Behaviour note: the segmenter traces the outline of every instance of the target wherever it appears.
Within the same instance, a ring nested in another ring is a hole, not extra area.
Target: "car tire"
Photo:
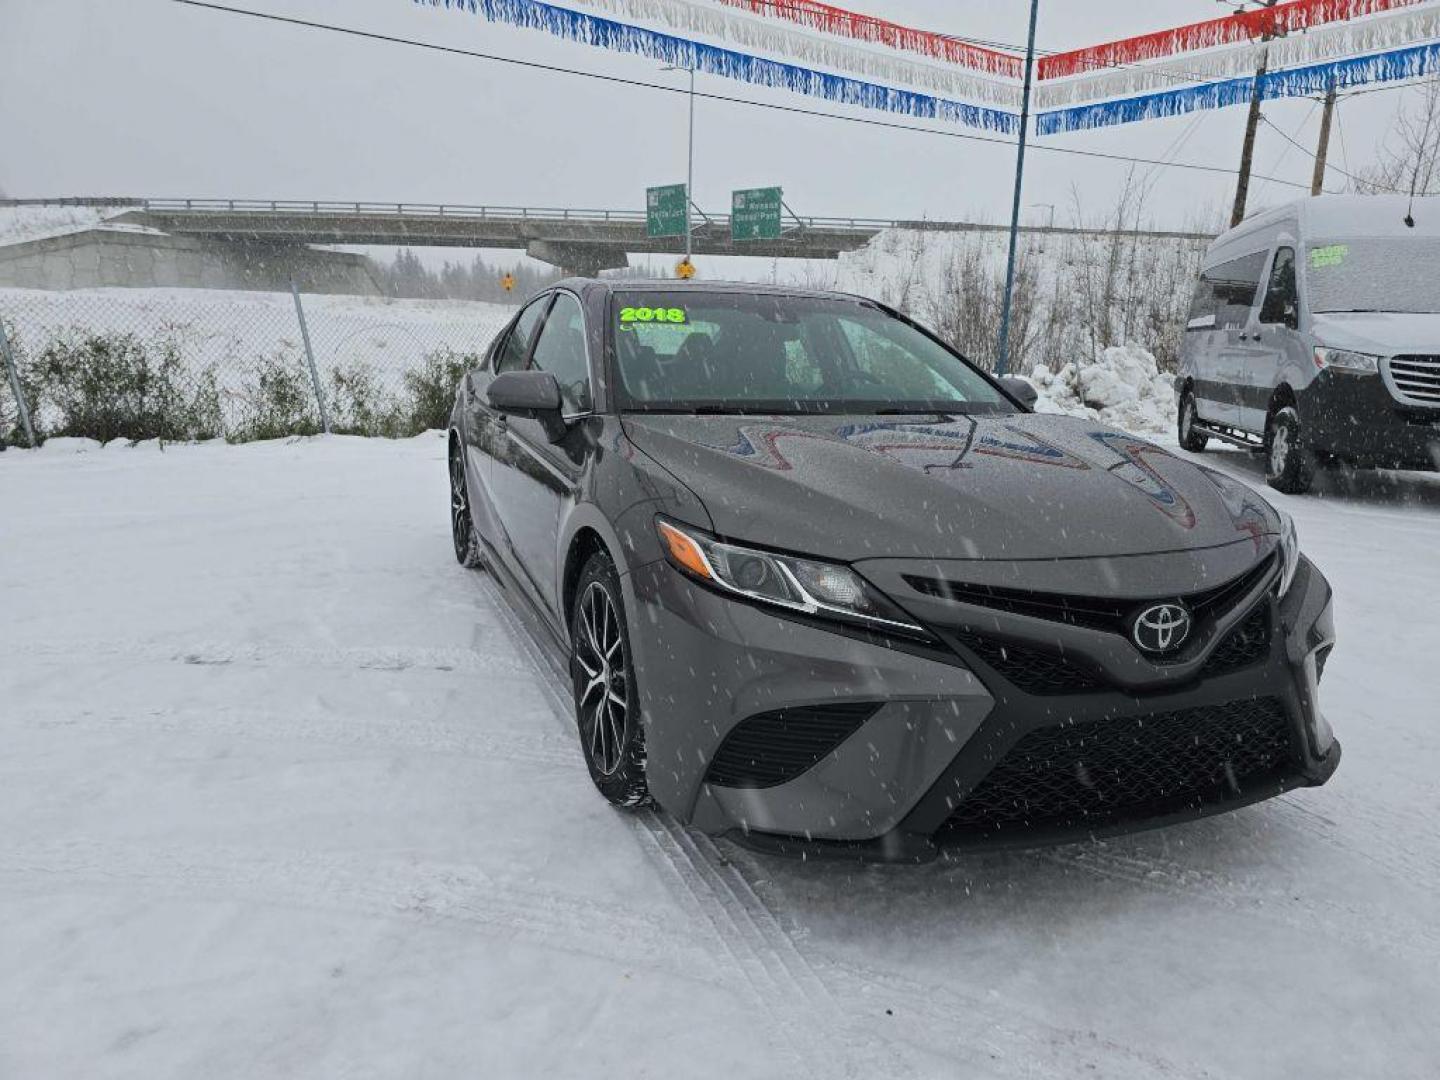
[[[1297,412],[1293,407],[1287,406],[1276,411],[1268,422],[1265,437],[1266,478],[1269,485],[1279,491],[1289,494],[1302,494],[1308,491],[1313,483],[1316,457],[1310,450]]]
[[[591,555],[580,572],[571,615],[571,669],[577,728],[591,778],[599,792],[614,806],[636,809],[652,802],[647,783],[644,732],[638,706],[638,693],[619,578],[612,560],[602,551]]]
[[[1182,448],[1190,452],[1199,453],[1206,449],[1210,438],[1202,431],[1195,428],[1195,422],[1198,418],[1193,393],[1188,387],[1182,394],[1177,415],[1178,441]]]
[[[470,508],[462,453],[458,445],[452,440],[449,451],[450,501],[450,513],[454,550],[457,561],[463,566],[469,569],[479,568],[484,564]]]

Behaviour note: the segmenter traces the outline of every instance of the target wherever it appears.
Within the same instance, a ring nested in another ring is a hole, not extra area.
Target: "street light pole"
[[[1011,312],[1012,308],[1022,194],[1024,165],[1028,130],[1039,0],[1031,0],[1017,158],[1005,289],[1003,301],[996,373],[1004,376],[1008,367]]]
[[[686,203],[686,228],[685,261],[691,263],[693,236],[692,216],[693,194],[695,94],[695,68],[693,64],[689,67],[689,120],[687,166]]]

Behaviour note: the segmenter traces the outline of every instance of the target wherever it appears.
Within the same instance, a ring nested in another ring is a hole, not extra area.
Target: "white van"
[[[1219,237],[1207,251],[1185,335],[1177,379],[1179,440],[1186,449],[1200,452],[1212,437],[1265,452],[1268,483],[1282,491],[1297,493],[1309,489],[1316,465],[1440,469],[1440,198],[1411,200],[1402,196],[1321,196],[1260,213]]]

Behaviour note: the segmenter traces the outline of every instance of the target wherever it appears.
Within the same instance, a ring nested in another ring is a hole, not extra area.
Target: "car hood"
[[[1143,440],[1079,417],[1027,414],[934,419],[861,416],[761,417],[630,414],[624,420],[630,440],[694,491],[709,512],[716,533],[728,538],[846,561],[877,557],[940,559],[1053,559],[1145,554],[1211,547],[1278,532],[1275,511],[1248,487]]]
[[[1347,313],[1316,314],[1313,318],[1313,332],[1318,344],[1381,355],[1428,354],[1440,353],[1440,313],[1410,313],[1355,312]]]

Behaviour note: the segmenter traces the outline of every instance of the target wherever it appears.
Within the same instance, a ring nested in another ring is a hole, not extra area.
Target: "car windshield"
[[[1320,241],[1308,246],[1306,270],[1310,309],[1316,313],[1367,311],[1406,313],[1440,313],[1440,238],[1345,238]]]
[[[864,301],[766,293],[625,290],[613,297],[611,313],[622,407],[633,410],[756,413],[827,412],[861,413],[942,412],[947,413],[1012,412],[1016,407],[985,378],[947,348],[909,324]]]

